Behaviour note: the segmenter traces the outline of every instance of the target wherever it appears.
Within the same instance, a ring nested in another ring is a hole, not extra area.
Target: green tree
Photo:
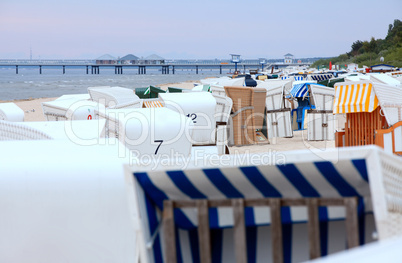
[[[359,54],[359,50],[363,47],[363,42],[359,40],[358,40],[354,42],[351,47],[352,48],[351,52],[353,56],[357,56],[355,55]]]
[[[317,67],[317,65],[328,65],[331,60],[333,64],[344,65],[353,62],[358,63],[360,67],[363,65],[369,66],[380,63],[380,58],[384,56],[384,63],[390,64],[397,67],[402,67],[402,21],[395,19],[393,23],[388,26],[388,32],[385,39],[376,39],[371,37],[370,41],[366,41],[356,40],[351,46],[351,51],[329,59],[322,59],[314,63],[312,67]]]

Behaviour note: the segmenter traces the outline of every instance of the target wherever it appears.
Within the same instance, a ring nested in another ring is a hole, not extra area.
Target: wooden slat
[[[211,249],[209,221],[208,205],[208,201],[206,200],[198,200],[197,202],[198,216],[198,232],[200,252],[200,262],[203,263],[210,263],[211,261]]]
[[[357,145],[363,145],[361,144],[362,142],[362,131],[364,126],[363,125],[363,117],[361,113],[357,113],[360,118],[359,119],[359,123],[358,136],[358,140],[359,140]]]
[[[281,210],[281,203],[280,199],[272,199],[270,206],[271,218],[271,238],[273,257],[273,262],[276,263],[283,263],[283,240],[282,233]]]
[[[375,143],[374,140],[374,135],[375,135],[374,133],[376,129],[377,131],[377,127],[375,122],[374,121],[374,116],[375,114],[373,113],[371,114],[370,115],[370,123],[372,123],[372,128],[370,132],[370,136],[371,142],[370,144],[374,144]]]
[[[318,204],[318,200],[315,198],[311,198],[307,200],[308,216],[308,225],[309,247],[309,251],[310,259],[320,258],[321,254],[320,242],[319,221]]]
[[[349,131],[350,132],[349,128],[350,118],[350,114],[346,114],[345,130],[345,136],[344,147],[350,146],[349,145],[348,139],[350,135]]]
[[[175,228],[174,223],[174,212],[173,208],[174,206],[173,201],[167,200],[164,201],[163,218],[164,239],[165,243],[165,257],[166,255],[165,261],[168,263],[177,263],[176,246]]]
[[[357,207],[357,198],[355,197],[353,198],[345,198],[346,216],[346,224],[347,242],[347,246],[349,249],[355,247],[359,246],[358,220]]]
[[[247,256],[246,233],[245,223],[244,208],[244,200],[242,199],[232,199],[233,214],[234,220],[234,247],[235,251],[236,263],[246,263],[247,261]]]
[[[356,135],[356,132],[355,132],[357,128],[357,119],[355,115],[352,115],[352,131],[351,138],[352,140],[351,145],[353,146],[357,144],[357,139],[358,139]]]
[[[249,206],[269,206],[271,211],[271,232],[273,259],[273,263],[283,263],[283,244],[281,214],[281,206],[307,206],[308,210],[308,227],[310,250],[310,258],[313,259],[319,257],[321,253],[320,246],[319,219],[318,206],[345,206],[346,210],[346,228],[348,249],[359,245],[357,208],[357,198],[263,198],[259,199],[247,199],[201,200],[164,201],[163,220],[166,262],[176,262],[177,258],[175,244],[175,233],[173,208],[197,207],[199,226],[198,230],[200,247],[200,262],[211,262],[210,232],[209,227],[208,207],[213,207],[232,206],[234,218],[234,237],[236,262],[240,263],[247,262],[247,254],[246,233],[244,207]]]

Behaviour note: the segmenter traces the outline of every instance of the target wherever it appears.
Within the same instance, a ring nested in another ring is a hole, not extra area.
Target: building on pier
[[[106,54],[96,59],[96,64],[117,64],[117,62],[116,58],[108,54]]]
[[[165,64],[165,59],[160,56],[156,55],[157,54],[153,54],[149,56],[144,59],[144,64]]]
[[[132,54],[129,54],[123,57],[118,60],[118,64],[138,64],[139,57],[136,56]]]
[[[289,53],[283,56],[285,57],[284,60],[284,64],[292,64],[294,59],[294,55],[293,55]]]

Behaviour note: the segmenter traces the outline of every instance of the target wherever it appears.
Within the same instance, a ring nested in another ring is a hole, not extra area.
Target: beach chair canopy
[[[160,99],[165,107],[188,117],[194,123],[194,128],[192,136],[193,144],[200,144],[202,145],[215,143],[215,132],[216,125],[215,116],[216,101],[211,93],[207,92],[191,92],[189,93],[164,93],[159,94]]]
[[[78,101],[79,100],[90,100],[91,98],[89,94],[66,94],[68,95],[63,95],[59,97],[56,100],[58,101],[59,100],[74,99]],[[102,87],[97,87],[99,88],[103,87],[104,88],[109,88],[109,86],[100,86]]]
[[[212,94],[214,94],[222,96],[226,96],[226,93],[223,86],[217,85],[211,85],[210,90]]]
[[[29,125],[25,125],[25,123],[13,122],[8,121],[0,120],[0,141],[19,140],[49,140],[54,138],[45,132],[41,130],[34,127],[30,127]]]
[[[329,73],[325,74],[312,74],[308,76],[313,80],[317,81],[321,81],[329,79],[333,77],[333,74],[332,73]]]
[[[308,97],[310,96],[309,91],[310,85],[313,84],[317,87],[321,87],[319,86],[325,87],[325,86],[313,83],[305,82],[303,83],[297,84],[293,86],[289,93],[289,96],[287,97],[294,98],[303,98]]]
[[[316,110],[320,110],[331,111],[333,110],[333,104],[335,91],[334,88],[332,88],[317,84],[310,84],[309,87],[310,87],[311,95],[311,104],[314,105]]]
[[[69,140],[82,145],[92,145],[97,143],[105,127],[105,120],[98,120],[90,121],[82,120],[73,121],[59,122],[55,121],[37,122],[24,122],[19,124],[38,130],[50,136],[54,139]]]
[[[271,89],[279,87],[282,87],[287,84],[291,87],[291,80],[285,80],[273,79],[269,79],[262,82],[258,83],[257,88],[264,88],[268,91]]]
[[[91,262],[105,263],[110,262],[136,262],[137,252],[136,227],[130,217],[125,190],[123,163],[129,161],[129,155],[118,157],[119,149],[125,148],[115,140],[108,145],[80,146],[65,140],[50,140],[48,141],[24,141],[0,142],[0,195],[1,201],[0,234],[0,262],[39,262],[43,263],[66,262],[86,263]]]
[[[175,87],[168,87],[168,88],[167,92],[172,93],[178,93],[187,92],[191,92],[191,90],[190,89]]]
[[[141,209],[140,214],[144,216],[143,225],[145,240],[154,235],[154,245],[148,255],[152,262],[159,262],[162,257],[161,238],[158,232],[160,222],[159,211],[163,209],[163,200],[195,200],[199,199],[218,200],[236,198],[254,199],[259,198],[282,198],[323,197],[334,198],[355,196],[359,198],[359,214],[373,211],[369,181],[378,182],[386,169],[390,176],[394,168],[402,165],[402,159],[385,153],[377,147],[370,146],[318,151],[296,151],[277,154],[234,155],[208,159],[187,161],[183,160],[169,166],[160,164],[138,167],[127,167],[127,182],[133,181]],[[193,231],[198,223],[195,209],[188,208],[178,209],[174,211],[175,223],[178,228],[179,257],[186,262],[197,262],[197,231]],[[266,243],[262,237],[262,229],[253,227],[270,225],[270,218],[268,209],[254,207],[245,207],[245,225],[251,228],[247,235],[248,258],[259,258],[258,262],[263,262],[270,257]],[[231,208],[209,208],[209,222],[213,232],[212,256],[216,262],[231,262],[227,254],[231,236],[224,234],[234,225]],[[307,213],[303,209],[285,207],[282,211],[282,224],[301,223],[306,221]],[[285,244],[285,256],[295,259],[291,244],[297,244],[295,248],[299,251],[303,244],[294,240],[296,235],[306,236],[305,232],[291,231],[284,234]],[[344,210],[333,207],[319,209],[321,223],[345,218]],[[363,228],[369,226],[361,224],[360,235],[361,242],[370,237],[363,236],[365,231],[374,231]],[[321,237],[326,240],[322,246],[327,248],[331,246],[324,236],[329,233],[326,224]],[[383,162],[387,160],[394,162],[388,170]],[[383,193],[380,198],[384,198]],[[342,240],[337,240],[342,244]]]
[[[20,108],[14,103],[10,102],[11,103],[0,103],[0,120],[10,121],[19,122],[24,121],[24,111]]]
[[[350,75],[345,77],[345,82],[350,82],[363,81],[370,80],[370,76],[361,74],[350,74]]]
[[[335,83],[335,92],[333,113],[342,113],[367,112],[372,112],[379,106],[381,106],[382,111],[387,121],[390,126],[402,120],[402,89],[400,88],[369,81],[360,81],[356,82],[351,82]]]
[[[268,80],[263,83],[262,84],[257,86],[257,89],[261,87],[267,89],[265,105],[266,105],[266,110],[269,111],[275,110],[279,110],[285,107],[287,105],[284,105],[283,101],[284,91],[291,88],[292,83],[291,81],[273,80]]]
[[[335,84],[335,83],[339,82],[343,82],[345,81],[344,78],[331,78],[333,79],[329,79],[322,81],[318,82],[318,84],[325,85],[325,86],[333,88]]]
[[[217,84],[217,85],[226,86],[244,86],[245,82],[245,77],[239,77],[241,78],[228,79],[224,78],[219,80]]]
[[[226,81],[231,80],[231,78],[227,76],[219,78],[208,78],[200,80],[200,83],[204,85],[207,85],[218,84],[218,83]]]
[[[370,74],[370,80],[374,82],[379,82],[377,83],[385,84],[396,87],[402,88],[401,83],[396,79],[391,76],[384,74],[376,74],[372,73],[374,74]]]
[[[102,104],[109,108],[117,107],[122,108],[123,106],[126,107],[136,108],[141,107],[140,98],[135,94],[133,90],[121,87],[111,87],[107,88],[103,87],[91,87],[87,89],[90,95],[92,100]]]
[[[97,112],[100,119],[106,119],[106,132],[105,137],[116,138],[136,155],[146,158],[152,158],[160,156],[166,157],[171,157],[176,155],[189,156],[191,149],[191,141],[194,123],[186,116],[163,106],[162,108],[115,109],[109,109]]]
[[[206,84],[207,85],[197,85],[191,89],[193,90],[191,91],[195,91],[202,92],[202,91],[209,92],[210,88],[210,85]]]
[[[99,104],[97,102],[84,99],[83,100],[83,96],[74,97],[46,102],[42,102],[42,109],[44,114],[48,120],[55,120],[54,117],[59,118],[63,120],[91,120],[95,118],[95,109],[99,108]]]

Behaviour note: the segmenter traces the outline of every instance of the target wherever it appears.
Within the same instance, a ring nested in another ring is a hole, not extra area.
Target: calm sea
[[[162,75],[160,71],[156,69],[147,69],[147,75],[138,75],[138,69],[134,69],[124,68],[124,75],[116,75],[114,71],[114,67],[106,68],[100,68],[100,75],[86,74],[86,67],[66,67],[66,72],[62,75],[62,67],[50,67],[42,66],[42,74],[39,74],[39,67],[19,66],[17,75],[15,67],[0,67],[0,100],[7,100],[37,98],[48,97],[58,97],[65,94],[80,94],[87,93],[87,88],[93,86],[118,86],[133,89],[139,87],[145,87],[150,85],[157,86],[162,84],[175,83],[186,81],[197,81],[209,77],[217,77],[227,75],[225,71],[221,76],[219,70],[211,69],[207,69],[199,70],[199,74],[195,74],[195,70],[187,69],[176,69],[176,74]]]

